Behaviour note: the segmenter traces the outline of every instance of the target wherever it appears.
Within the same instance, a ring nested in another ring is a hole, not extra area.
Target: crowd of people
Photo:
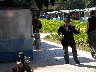
[[[72,12],[68,13],[62,12],[48,13],[44,13],[40,15],[40,18],[44,18],[50,20],[65,20],[66,16],[66,15],[70,15],[70,18],[76,20],[87,20],[88,18],[88,16],[83,16],[85,15],[83,11],[79,12]]]

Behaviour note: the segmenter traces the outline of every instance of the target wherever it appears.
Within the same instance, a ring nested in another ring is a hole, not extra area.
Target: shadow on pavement
[[[35,51],[33,52],[34,58],[33,62],[35,67],[43,67],[57,65],[64,65],[65,63],[64,56],[63,55],[64,51],[63,51],[62,47],[55,45],[49,44],[45,42],[41,42],[41,46],[39,51]],[[78,55],[78,59],[79,59],[81,64],[80,65],[78,65],[76,66],[83,67],[92,68],[96,68],[95,66],[87,65],[82,64],[83,63],[85,63],[96,62],[95,60],[90,59],[86,57],[81,57],[83,56]],[[72,52],[69,52],[70,62],[71,65],[76,65],[73,58]]]

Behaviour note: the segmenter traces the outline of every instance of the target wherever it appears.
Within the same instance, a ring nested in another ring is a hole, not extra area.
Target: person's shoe
[[[69,64],[69,60],[68,62],[67,60],[65,64]]]
[[[75,64],[80,64],[80,62],[78,61],[74,61],[77,63]]]

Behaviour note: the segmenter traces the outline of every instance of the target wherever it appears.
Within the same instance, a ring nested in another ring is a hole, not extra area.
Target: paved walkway
[[[33,62],[34,68],[34,72],[96,72],[96,60],[94,60],[91,56],[89,52],[79,51],[81,50],[76,51],[78,52],[78,59],[79,59],[81,63],[80,65],[76,65],[73,58],[71,48],[69,48],[70,64],[65,64],[65,61],[63,55],[64,51],[63,53],[62,46],[59,44],[58,44],[51,42],[43,40],[41,40],[41,45],[40,50],[35,50],[34,48],[34,58]],[[14,62],[10,62],[6,63],[0,63],[0,72],[6,72],[6,70],[10,70],[11,68],[16,66],[16,63]],[[30,66],[32,66],[32,62],[31,61]]]
[[[94,60],[91,56],[89,52],[86,52],[78,50],[78,59],[79,59],[81,63],[80,65],[76,65],[73,58],[71,50],[71,48],[69,48],[70,63],[71,64],[65,64],[65,61],[63,55],[64,51],[63,53],[62,47],[61,45],[51,42],[42,40],[41,46],[39,51],[35,50],[34,51],[34,57],[35,55],[34,60],[34,62],[35,72],[96,72],[96,60]]]

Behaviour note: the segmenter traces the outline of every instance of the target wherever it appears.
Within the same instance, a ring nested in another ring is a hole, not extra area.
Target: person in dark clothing
[[[36,29],[40,30],[42,27],[41,21],[38,19],[37,15],[33,15],[32,20],[33,29],[33,33],[36,33]]]
[[[89,47],[90,47],[92,51],[91,55],[93,56],[93,53],[95,56],[96,52],[96,22],[95,11],[92,10],[90,13],[90,16],[87,21],[87,31],[88,39]]]
[[[76,63],[79,64],[80,64],[80,63],[77,58],[77,54],[76,45],[73,34],[79,34],[80,33],[80,29],[76,30],[75,27],[75,26],[70,25],[70,18],[66,18],[65,23],[65,24],[60,26],[58,29],[58,34],[61,38],[61,43],[63,47],[64,53],[64,57],[67,64],[69,64],[69,58],[68,51],[68,47],[69,45],[72,49],[73,56]]]
[[[87,24],[87,31],[88,33],[96,30],[96,22],[95,11],[91,11],[90,16],[87,21],[88,21]]]
[[[90,14],[90,16],[87,21],[87,28],[88,40],[90,48],[92,46],[93,46],[94,41],[96,41],[96,22],[95,11],[91,11]]]
[[[37,29],[39,25],[38,23],[38,19],[36,15],[33,15],[32,20],[33,29],[33,33],[37,32],[36,31],[36,27]]]

